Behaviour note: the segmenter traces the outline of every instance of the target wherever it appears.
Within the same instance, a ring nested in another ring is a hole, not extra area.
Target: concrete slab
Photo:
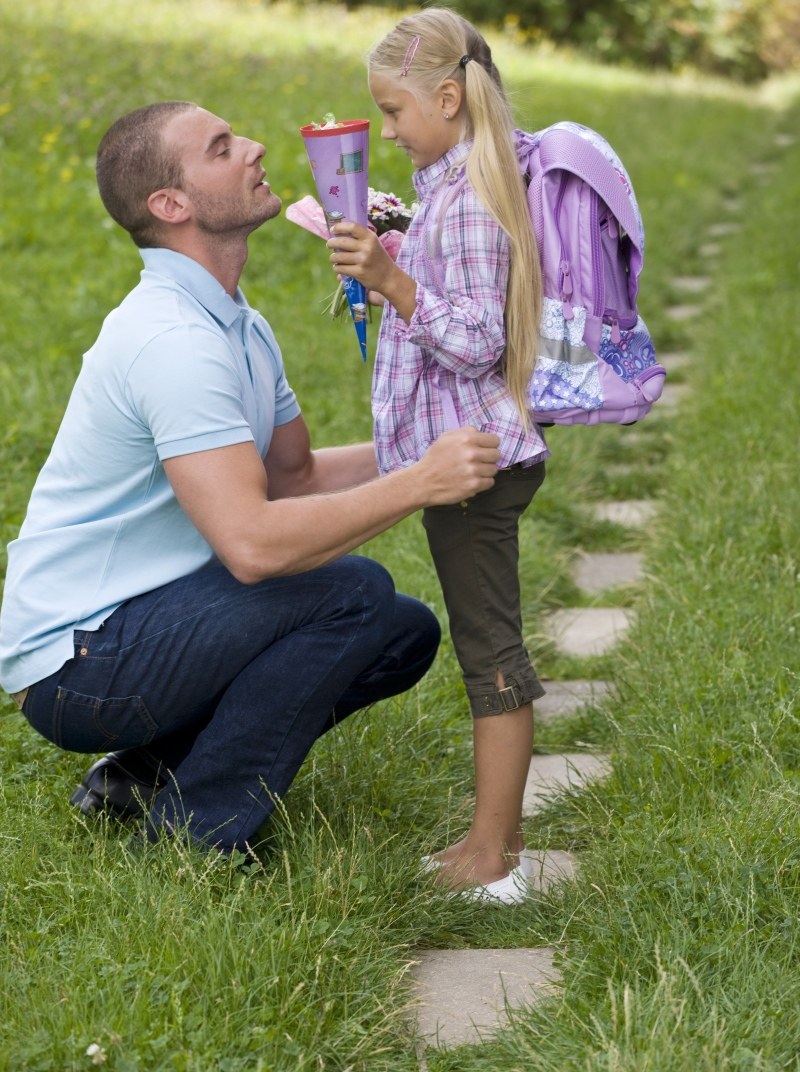
[[[550,634],[562,654],[580,656],[601,655],[611,650],[629,628],[634,616],[632,611],[622,608],[568,608],[552,612],[547,618]]]
[[[656,354],[658,362],[668,371],[673,370],[683,367],[688,364],[691,359],[691,354],[684,352],[672,352],[662,353],[660,352]]]
[[[677,408],[686,396],[689,389],[688,385],[684,384],[672,384],[666,383],[663,389],[657,405],[661,410]]]
[[[543,680],[542,684],[546,690],[546,695],[534,702],[534,722],[547,724],[574,713],[584,707],[592,705],[601,701],[610,694],[613,688],[611,682],[600,680],[575,679],[558,681]]]
[[[731,235],[737,233],[741,230],[741,225],[733,221],[721,221],[709,226],[706,233],[711,238],[718,238]]]
[[[703,276],[678,276],[671,280],[672,286],[682,291],[692,293],[700,293],[707,289],[710,284],[710,278]]]
[[[673,321],[679,321],[681,322],[693,319],[699,316],[702,311],[702,307],[698,305],[686,304],[680,304],[668,307],[665,311],[668,318]]]
[[[571,879],[577,874],[578,866],[577,858],[568,852],[561,850],[524,850],[519,856],[524,859],[528,879],[535,892],[545,892],[558,883]]]
[[[619,500],[594,504],[593,513],[596,519],[608,521],[630,528],[641,528],[654,517],[657,511],[657,503],[651,500]]]
[[[621,585],[635,583],[642,579],[643,573],[642,565],[643,555],[636,552],[596,553],[581,552],[574,562],[573,573],[575,581],[579,588],[589,592],[595,592]]]
[[[504,949],[424,950],[417,951],[411,970],[415,994],[416,1030],[426,1045],[440,1048],[479,1043],[508,1022],[507,1009],[533,1004],[555,993],[559,976],[553,965],[555,949],[551,947]]]
[[[533,755],[528,774],[523,801],[523,817],[533,817],[556,796],[565,791],[582,789],[606,776],[611,768],[608,756],[583,753],[563,753],[552,755]]]

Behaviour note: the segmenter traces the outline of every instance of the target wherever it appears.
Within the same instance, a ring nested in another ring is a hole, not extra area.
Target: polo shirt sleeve
[[[129,367],[125,388],[128,400],[137,418],[150,433],[160,460],[255,440],[245,414],[242,379],[243,370],[223,337],[202,325],[180,324],[148,341]]]

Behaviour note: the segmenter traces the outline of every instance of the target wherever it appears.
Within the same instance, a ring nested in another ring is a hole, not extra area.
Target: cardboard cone
[[[346,219],[368,226],[368,172],[369,120],[347,120],[328,127],[309,125],[300,128],[319,197],[329,229],[337,220]],[[367,358],[366,343],[367,294],[364,286],[352,277],[343,276],[342,281],[364,362]]]

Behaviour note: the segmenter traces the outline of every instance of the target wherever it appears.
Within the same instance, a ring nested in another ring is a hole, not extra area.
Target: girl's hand
[[[330,259],[333,268],[337,275],[348,275],[362,283],[369,291],[378,293],[394,305],[400,315],[408,321],[414,312],[416,301],[416,282],[396,265],[384,248],[375,232],[368,228],[350,221],[341,221],[331,228],[332,237],[326,243],[331,252]]]
[[[393,266],[393,262],[380,243],[376,234],[370,229],[349,221],[341,221],[331,228],[332,237],[326,243],[331,251],[330,260],[335,271],[341,275],[348,275],[356,279],[369,289],[382,292],[381,285],[389,269]]]

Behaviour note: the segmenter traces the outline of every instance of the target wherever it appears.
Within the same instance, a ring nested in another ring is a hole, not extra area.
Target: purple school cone
[[[369,120],[346,120],[326,128],[310,125],[300,128],[321,203],[329,229],[337,220],[346,219],[368,226],[368,172]],[[352,277],[343,276],[342,282],[364,362],[367,360],[366,334],[367,296],[365,287]]]

